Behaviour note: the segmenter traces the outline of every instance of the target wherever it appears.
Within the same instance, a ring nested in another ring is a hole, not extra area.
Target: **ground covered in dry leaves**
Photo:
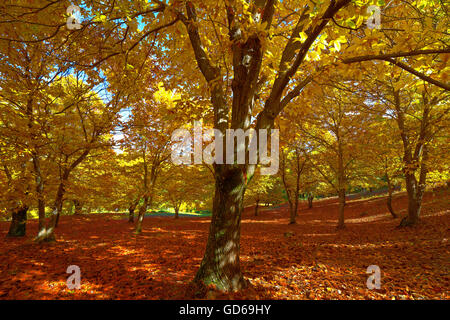
[[[421,224],[414,228],[396,229],[400,219],[392,219],[387,211],[384,197],[347,201],[345,212],[347,229],[337,231],[337,199],[316,200],[312,209],[307,209],[304,203],[299,209],[297,225],[288,225],[288,209],[285,205],[277,208],[262,208],[258,217],[253,217],[253,208],[246,208],[242,223],[241,262],[244,275],[252,285],[250,289],[228,296],[212,293],[207,298],[262,299],[448,299],[450,286],[449,269],[449,222],[449,191],[425,195]],[[206,242],[210,218],[197,218],[145,217],[143,235],[133,235],[133,225],[128,223],[125,216],[92,214],[81,216],[63,216],[57,231],[57,242],[49,244],[34,244],[31,239],[37,234],[37,221],[28,221],[27,236],[21,239],[5,239],[10,223],[0,222],[0,299],[190,299],[188,287],[200,263]],[[381,269],[381,290],[366,289],[366,270],[369,265],[378,265]],[[66,285],[68,265],[78,265],[81,269],[81,290],[69,290]],[[406,196],[398,193],[394,199],[394,207],[401,215],[405,214]]]

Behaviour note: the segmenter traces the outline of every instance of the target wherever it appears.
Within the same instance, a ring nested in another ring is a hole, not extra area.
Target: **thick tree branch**
[[[397,61],[393,59],[388,58],[383,60],[387,61],[391,63],[416,76],[424,81],[435,85],[448,91],[450,91],[450,85],[439,81],[432,78],[424,74],[417,71],[413,68],[401,62]]]
[[[296,56],[294,61],[290,67],[286,69],[282,66],[274,84],[268,99],[267,99],[263,110],[258,117],[257,128],[264,128],[273,126],[273,121],[282,109],[282,106],[280,102],[283,92],[290,80],[295,74],[306,56],[307,53],[311,46],[334,15],[342,8],[349,4],[351,0],[344,0],[338,1],[332,0],[330,4],[318,23],[312,23],[305,33],[309,36],[302,44]],[[285,50],[289,50],[287,46],[291,46],[290,41],[286,46]]]
[[[384,60],[389,58],[408,57],[427,54],[433,54],[450,53],[450,48],[445,48],[441,49],[435,49],[419,50],[415,50],[407,52],[390,53],[386,54],[371,55],[367,55],[348,58],[342,59],[343,63],[348,64],[358,62],[374,60]]]
[[[406,71],[416,76],[424,81],[435,85],[448,91],[450,91],[450,85],[437,80],[430,77],[401,62],[392,58],[405,57],[410,57],[419,55],[436,54],[441,54],[450,53],[450,48],[445,48],[441,49],[437,49],[415,50],[407,52],[402,52],[386,54],[371,55],[367,55],[355,57],[346,58],[341,61],[346,64],[365,61],[378,60],[386,61],[397,66]]]
[[[299,95],[304,87],[311,82],[313,78],[312,76],[309,76],[307,77],[296,85],[281,101],[280,104],[280,108],[282,109],[293,99]]]
[[[196,14],[196,10],[191,1],[186,2],[187,19],[183,16],[179,16],[184,24],[185,24],[198,65],[207,82],[215,80],[220,74],[220,70],[212,65],[212,64],[203,48],[197,26],[195,25],[197,18]]]

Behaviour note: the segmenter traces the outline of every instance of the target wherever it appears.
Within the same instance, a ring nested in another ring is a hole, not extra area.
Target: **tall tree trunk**
[[[18,208],[14,208],[12,214],[12,219],[11,223],[7,237],[21,237],[25,236],[26,232],[26,228],[27,214],[28,208],[27,206],[23,206]]]
[[[42,234],[39,241],[49,242],[56,241],[54,231],[56,226],[56,222],[58,217],[57,212],[58,214],[58,210],[54,205],[49,222],[46,228],[45,235]]]
[[[291,190],[287,189],[289,188],[285,186],[286,195],[289,205],[289,224],[294,224],[296,223],[295,219],[296,217],[294,209],[294,204]]]
[[[134,213],[138,203],[138,201],[137,201],[135,202],[134,202],[130,205],[128,209],[129,211],[129,217],[128,221],[129,223],[133,223],[134,221]]]
[[[342,144],[340,139],[340,135],[337,133],[338,145],[338,191],[339,203],[338,222],[337,229],[341,229],[345,228],[344,215],[344,210],[346,203],[345,195],[347,190],[345,189],[346,183],[346,178],[344,170],[344,158]]]
[[[227,103],[227,91],[222,84],[221,69],[211,62],[202,44],[202,39],[197,27],[198,23],[196,8],[192,1],[186,1],[187,19],[183,19],[199,69],[208,83],[220,81],[219,85],[211,85],[211,101],[214,111],[214,127],[224,134],[229,127],[233,129],[248,129],[259,85],[258,80],[263,63],[264,50],[260,37],[254,33],[243,39],[239,16],[235,14],[235,4],[227,2],[227,18],[230,30],[231,49],[233,53],[233,79],[231,84],[233,96],[231,109]],[[215,165],[215,190],[210,231],[205,254],[194,281],[203,284],[214,284],[219,289],[229,291],[239,290],[247,285],[241,273],[239,260],[240,244],[240,226],[246,180],[254,173],[248,172],[246,166],[230,165]],[[348,4],[351,0],[342,0],[337,3],[333,0],[323,15],[321,21],[308,29],[309,38],[300,44],[295,39],[303,28],[303,21],[300,20],[282,54],[279,71],[262,110],[257,116],[256,129],[269,129],[273,128],[275,118],[292,99],[300,94],[302,88],[312,80],[308,76],[283,98],[283,92],[305,58],[308,50],[337,11]],[[261,23],[266,25],[267,30],[272,23],[277,1],[256,1],[256,7]],[[231,122],[229,116],[231,110]]]
[[[258,216],[259,202],[261,200],[257,199],[256,202],[254,215],[257,216]]]
[[[144,174],[144,201],[142,205],[139,209],[138,218],[136,225],[135,234],[140,235],[142,232],[142,226],[143,220],[149,206],[152,206],[154,188],[157,178],[160,164],[162,163],[159,152],[155,158],[153,158],[150,173],[150,181],[148,181],[149,174],[148,170],[148,166],[146,154],[147,148],[146,142],[142,151],[143,164]]]
[[[405,179],[408,198],[408,215],[401,220],[399,227],[412,226],[418,224],[422,203],[422,199],[425,189],[428,170],[427,164],[428,156],[428,149],[427,140],[429,132],[429,120],[430,106],[424,94],[423,95],[424,108],[423,112],[418,140],[413,153],[413,149],[405,130],[405,112],[401,109],[399,92],[395,90],[394,95],[396,104],[397,116],[397,122],[402,140],[404,149],[404,154],[403,159],[405,167]],[[416,169],[420,170],[418,182],[415,175]]]
[[[50,242],[55,240],[54,236],[53,229],[52,229],[47,232],[46,220],[45,211],[44,188],[44,183],[41,171],[40,163],[38,155],[35,153],[33,156],[33,163],[35,174],[36,187],[36,191],[38,198],[38,216],[39,220],[38,225],[38,234],[34,240],[34,241],[39,242]]]
[[[405,178],[406,182],[406,185],[408,200],[407,216],[402,219],[400,225],[402,227],[415,225],[418,222],[421,208],[421,198],[418,197],[418,193],[416,189],[417,188],[415,178],[412,174],[407,174]]]
[[[313,206],[313,202],[314,196],[312,195],[308,195],[308,207],[310,210]]]
[[[289,224],[295,224],[296,222],[296,218],[295,214],[294,205],[290,200],[289,203],[289,215],[290,219],[289,220]]]
[[[300,177],[304,167],[306,160],[300,165],[300,151],[296,148],[295,152],[296,168],[295,172],[296,174],[296,182],[294,195],[293,206],[293,212],[291,212],[290,224],[296,224],[296,220],[298,209],[299,198],[300,186]]]
[[[422,204],[422,200],[425,189],[426,181],[426,177],[428,169],[426,163],[428,156],[428,152],[426,144],[424,147],[421,166],[420,167],[420,177],[418,183],[414,173],[407,173],[405,176],[406,180],[406,184],[408,199],[408,215],[401,220],[400,227],[412,226],[417,224],[419,220]]]
[[[59,219],[62,212],[63,203],[63,199],[65,192],[64,186],[65,182],[66,181],[62,181],[59,185],[58,187],[57,194],[55,200],[54,206],[56,209],[56,215],[54,224],[54,228],[56,228],[58,225]]]
[[[339,217],[338,222],[337,229],[341,229],[345,228],[344,216],[345,198],[345,188],[344,190],[343,188],[339,190]]]
[[[25,236],[26,232],[26,227],[27,215],[28,207],[22,204],[18,203],[12,210],[11,214],[12,218],[9,230],[7,237],[21,237]],[[13,178],[6,164],[3,164],[4,171],[7,178],[8,183],[8,187],[12,187]],[[26,195],[29,193],[27,192],[24,194]]]
[[[176,205],[175,208],[175,219],[178,219],[179,217],[179,205]]]
[[[56,218],[54,227],[56,228],[58,224],[60,216],[62,212],[63,203],[63,199],[65,192],[65,185],[67,184],[71,171],[73,170],[86,158],[90,151],[90,149],[88,149],[83,152],[70,166],[64,169],[61,176],[60,177],[60,183],[59,185],[55,202],[56,214]],[[68,156],[66,156],[66,163],[68,159]],[[89,208],[89,212],[90,214],[90,210]]]
[[[62,207],[62,194],[58,195],[53,207],[52,213],[48,223],[46,227],[45,226],[45,231],[40,232],[37,239],[35,239],[39,242],[51,242],[56,241],[54,231],[55,230],[58,219],[58,213],[61,211]],[[44,208],[45,210],[45,205]],[[45,212],[44,215],[45,217]]]
[[[294,204],[293,213],[291,217],[291,221],[290,224],[296,224],[296,219],[298,211],[299,195],[299,180],[298,182],[299,176],[297,179],[297,184],[295,194]]]
[[[289,224],[296,224],[296,220],[298,207],[298,194],[296,194],[296,198],[291,200],[289,203],[290,205],[290,220]]]
[[[45,201],[42,199],[38,199],[38,220],[39,218],[38,227],[38,234],[37,236],[34,240],[38,242],[45,242],[47,238],[46,218],[45,215]],[[50,240],[51,239],[47,240],[50,241]]]
[[[128,222],[130,223],[134,223],[134,214],[135,208],[129,207],[129,217]]]
[[[245,181],[243,173],[240,166],[230,167],[222,165],[218,165],[216,171],[216,178],[212,217],[209,235],[204,256],[199,269],[194,280],[198,284],[205,285],[214,284],[217,289],[225,291],[237,291],[247,286],[247,282],[244,279],[241,272],[239,255],[240,253],[240,229],[241,217],[243,206],[243,198],[245,190]]]
[[[74,215],[81,215],[83,206],[81,202],[77,199],[75,199],[73,200],[74,208]]]
[[[57,210],[56,212],[55,225],[55,229],[58,226],[59,220],[62,213],[63,205],[63,198],[59,199],[58,199],[55,205]]]

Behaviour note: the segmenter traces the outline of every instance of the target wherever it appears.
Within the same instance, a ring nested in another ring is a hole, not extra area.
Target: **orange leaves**
[[[449,215],[445,213],[445,199],[449,196],[447,191],[438,197],[425,194],[422,225],[412,230],[395,229],[398,221],[391,219],[385,208],[385,199],[355,200],[348,201],[347,218],[347,230],[337,232],[334,228],[337,205],[335,199],[317,200],[313,209],[308,209],[305,203],[300,208],[297,225],[287,226],[288,214],[286,205],[276,209],[261,210],[258,217],[253,217],[253,207],[245,209],[242,222],[241,261],[245,277],[252,283],[249,289],[233,294],[222,294],[209,287],[207,299],[448,299],[448,237]],[[111,219],[118,214],[93,214],[89,216],[63,216],[57,231],[61,236],[55,244],[29,244],[30,235],[23,239],[0,240],[0,299],[190,299],[188,287],[200,263],[207,236],[209,218],[182,218],[176,221],[169,217],[151,217],[144,220],[143,233],[139,236],[131,235],[132,226],[126,222],[126,215],[121,220]],[[373,264],[379,265],[382,273],[380,290],[369,290],[366,286],[366,267]],[[66,268],[73,263],[81,268],[81,290],[68,290]],[[375,220],[359,221],[361,205]],[[405,196],[395,197],[397,207],[405,208],[407,201]],[[4,238],[9,226],[6,221],[0,224],[0,238]],[[37,229],[37,220],[28,221],[27,230]],[[291,232],[290,238],[283,235],[287,232]]]

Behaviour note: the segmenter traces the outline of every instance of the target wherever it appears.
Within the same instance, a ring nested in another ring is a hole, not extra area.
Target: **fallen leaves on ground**
[[[450,286],[449,273],[449,211],[448,192],[425,195],[420,226],[398,230],[399,219],[392,219],[386,209],[385,198],[359,199],[348,201],[345,211],[346,229],[337,231],[337,199],[316,200],[311,210],[302,205],[299,211],[296,225],[288,225],[288,207],[262,208],[258,216],[253,216],[254,208],[247,208],[242,216],[241,261],[244,274],[251,284],[250,288],[235,294],[211,294],[207,298],[258,299],[448,299]],[[19,239],[5,238],[9,226],[7,222],[0,223],[0,299],[186,299],[189,284],[199,266],[208,236],[209,218],[145,217],[142,236],[133,234],[134,225],[127,222],[127,218],[117,219],[117,214],[92,214],[80,216],[63,216],[57,231],[57,243],[34,244],[31,239],[37,232],[37,221],[29,221],[27,225],[27,237]],[[369,265],[378,265],[381,269],[381,289],[369,290],[366,286],[367,277],[366,270]],[[81,290],[69,290],[65,282],[69,276],[65,271],[70,264],[81,268]],[[404,215],[407,201],[405,194],[394,197],[394,209]]]

